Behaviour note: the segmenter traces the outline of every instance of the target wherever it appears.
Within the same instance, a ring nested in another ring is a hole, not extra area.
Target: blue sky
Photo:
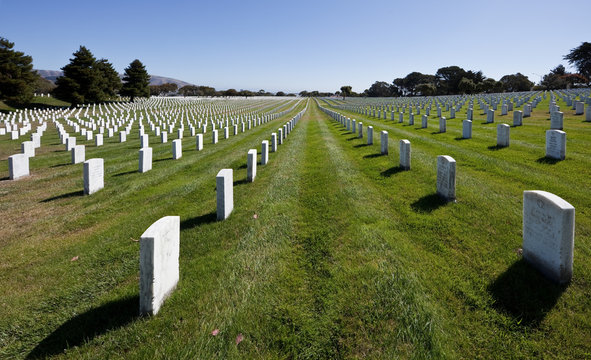
[[[0,35],[15,43],[15,48],[33,57],[35,69],[58,70],[66,64],[81,44],[88,47],[97,58],[108,58],[120,73],[134,59],[140,59],[151,74],[175,78],[196,84],[212,86],[218,89],[241,89],[298,92],[302,90],[336,91],[343,85],[352,85],[354,91],[361,92],[375,81],[390,81],[414,71],[433,74],[442,66],[458,65],[467,70],[482,70],[485,75],[497,79],[506,74],[521,72],[535,82],[552,68],[561,63],[568,67],[562,56],[585,41],[591,42],[591,0],[551,1],[371,1],[228,1],[110,1],[44,1],[0,0]]]

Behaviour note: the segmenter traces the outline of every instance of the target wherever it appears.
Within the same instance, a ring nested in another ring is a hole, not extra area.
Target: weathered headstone
[[[513,126],[522,126],[523,114],[523,112],[519,110],[517,110],[513,112]]]
[[[497,147],[508,147],[510,142],[510,126],[507,124],[498,124],[497,127]]]
[[[487,118],[486,123],[493,123],[494,121],[494,110],[490,109],[488,109],[487,112]]]
[[[404,140],[400,140],[400,158],[399,163],[400,167],[406,170],[410,170],[411,166],[411,144],[409,140],[403,139]]]
[[[454,201],[456,197],[456,161],[449,156],[445,155],[441,155],[437,157],[437,193],[442,197],[448,201]]]
[[[95,158],[84,161],[83,169],[84,185],[84,194],[89,195],[94,193],[98,191],[104,187],[104,159],[100,158]]]
[[[175,289],[179,279],[180,230],[180,216],[166,216],[153,223],[142,235],[140,239],[140,314],[156,315],[159,311],[163,303]]]
[[[524,191],[523,200],[523,258],[530,264],[547,277],[560,284],[569,283],[572,277],[573,269],[575,215],[575,209],[572,205],[561,198],[551,193],[543,191]]]
[[[562,130],[563,128],[563,112],[557,111],[551,113],[551,121],[550,128],[553,129]]]
[[[358,136],[359,138],[363,138],[363,124],[364,123],[360,122],[358,124]]]
[[[421,127],[423,128],[427,128],[428,126],[428,117],[427,115],[423,115],[422,118],[422,122]]]
[[[217,220],[224,220],[229,216],[233,209],[233,169],[223,169],[218,172],[216,179],[216,184],[217,206]]]
[[[446,131],[446,119],[445,117],[441,117],[439,120],[439,133],[445,133]]]
[[[554,159],[563,160],[565,159],[566,149],[566,132],[559,130],[546,130],[546,157]]]
[[[367,145],[372,145],[373,143],[373,128],[372,126],[368,126],[367,131]]]
[[[152,148],[150,147],[145,147],[139,150],[139,171],[140,173],[144,173],[152,169]]]
[[[472,136],[472,121],[470,120],[463,120],[462,125],[462,138],[466,139],[470,139]]]
[[[10,180],[15,180],[29,175],[29,157],[24,154],[16,154],[8,157],[9,176]]]
[[[247,154],[247,181],[250,182],[254,182],[255,178],[256,178],[257,158],[257,150],[255,149],[250,149]]]

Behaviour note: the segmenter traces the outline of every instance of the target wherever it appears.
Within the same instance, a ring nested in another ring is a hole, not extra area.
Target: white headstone
[[[223,169],[218,172],[216,179],[216,186],[217,208],[217,220],[223,220],[229,217],[233,209],[233,169]]]
[[[563,160],[565,159],[566,149],[566,132],[559,130],[546,130],[546,157],[554,159]]]
[[[35,134],[31,134],[31,140],[33,143],[35,148],[40,148],[41,144],[41,134],[37,133],[33,133]]]
[[[21,153],[22,153],[29,157],[34,157],[35,155],[35,150],[34,143],[31,141],[26,141],[22,143],[21,144]]]
[[[462,125],[462,138],[466,139],[470,139],[472,136],[472,121],[470,120],[463,120]]]
[[[358,124],[358,136],[359,138],[363,138],[363,124],[364,123],[360,122]]]
[[[196,147],[197,151],[201,151],[203,148],[203,134],[197,134],[196,137]]]
[[[180,228],[180,216],[166,216],[151,225],[142,235],[140,241],[140,314],[156,315],[164,301],[165,301],[176,287],[179,279]]]
[[[139,150],[139,172],[142,173],[146,172],[152,169],[152,148],[150,147],[145,147]]]
[[[122,142],[126,142],[127,133],[125,131],[121,131],[120,134],[120,140],[121,144]]]
[[[70,137],[66,138],[66,149],[67,151],[71,151],[76,145],[76,138],[74,137]]]
[[[516,126],[522,126],[523,114],[523,112],[519,110],[517,110],[513,112],[513,125]]]
[[[149,146],[149,138],[148,134],[144,134],[140,136],[140,148],[150,147]]]
[[[493,123],[494,121],[494,110],[490,109],[488,109],[487,112],[487,118],[486,123]]]
[[[400,167],[406,170],[410,170],[411,166],[411,144],[409,140],[403,139],[404,140],[400,140],[400,162],[399,160]]]
[[[386,131],[381,131],[381,154],[388,154],[388,132]]]
[[[372,126],[368,126],[367,131],[367,145],[372,145],[373,143],[373,128]]]
[[[247,154],[247,181],[250,182],[254,182],[255,178],[256,178],[257,158],[257,150],[255,149],[250,149]]]
[[[176,139],[172,141],[172,147],[173,159],[176,160],[181,158],[182,156],[182,140],[180,139]]]
[[[16,180],[22,177],[29,176],[29,157],[24,154],[16,154],[8,157],[9,177],[12,180]]]
[[[74,164],[81,163],[85,161],[85,146],[83,145],[76,145],[71,151],[71,160],[72,164]]]
[[[553,129],[562,130],[563,128],[563,112],[557,111],[555,111],[551,113],[551,121],[550,128]]]
[[[212,143],[215,144],[218,142],[218,130],[213,130],[212,133]]]
[[[269,150],[269,141],[267,140],[263,140],[262,143],[262,150],[261,161],[261,165],[266,165],[268,162],[269,156],[268,158]]]
[[[573,271],[574,235],[575,221],[575,208],[563,199],[551,193],[543,191],[524,191],[523,199],[523,258],[551,280],[561,284],[567,283],[571,280]]]
[[[441,196],[448,201],[454,201],[456,197],[456,161],[449,156],[445,155],[441,155],[437,157],[437,193]]]
[[[84,194],[89,195],[94,193],[98,191],[104,187],[104,159],[100,158],[95,158],[84,161],[83,171],[84,183]]]
[[[163,131],[160,133],[161,139],[161,143],[167,143],[167,134],[169,134],[165,131]]]
[[[276,133],[272,133],[271,136],[271,152],[276,152],[277,150],[277,135]]]
[[[441,117],[439,120],[439,132],[441,133],[445,133],[446,131],[446,119],[445,117]]]
[[[96,134],[95,137],[95,146],[97,146],[98,147],[103,145],[103,135],[101,134]]]
[[[498,124],[497,127],[497,146],[500,147],[508,147],[510,142],[510,126],[507,124]]]
[[[428,126],[428,116],[426,115],[422,115],[422,122],[421,127],[423,128],[427,128]]]

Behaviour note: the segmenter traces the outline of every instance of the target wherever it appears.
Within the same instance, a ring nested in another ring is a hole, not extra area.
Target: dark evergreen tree
[[[62,68],[64,75],[56,79],[56,88],[53,93],[57,98],[72,103],[73,105],[85,103],[93,103],[105,100],[105,96],[102,87],[103,87],[100,74],[95,67],[96,63],[96,59],[86,47],[80,46],[79,50],[73,54],[74,58],[70,59],[70,63]]]
[[[564,59],[567,60],[570,64],[575,66],[578,70],[580,75],[581,75],[586,79],[582,80],[587,83],[591,83],[591,43],[587,42],[583,42],[579,47],[572,49],[569,54],[564,56]]]
[[[144,66],[140,61],[136,59],[125,69],[125,73],[123,79],[124,83],[121,90],[121,96],[129,96],[132,102],[137,97],[150,97],[150,89],[149,87],[150,77]]]
[[[36,85],[37,75],[33,68],[31,56],[27,56],[22,52],[13,50],[14,44],[6,39],[0,37],[0,99],[15,105],[21,105],[29,103],[33,97],[33,92]]]
[[[121,79],[111,63],[109,63],[107,59],[101,59],[96,62],[94,68],[99,72],[99,76],[101,84],[101,89],[104,96],[109,97],[114,97],[118,93],[122,86]]]

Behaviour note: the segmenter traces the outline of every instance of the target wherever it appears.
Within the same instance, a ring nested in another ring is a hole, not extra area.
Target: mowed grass
[[[374,127],[374,145],[370,146],[321,112],[314,101],[277,153],[271,153],[269,165],[259,166],[255,183],[246,183],[246,151],[251,148],[260,149],[260,143],[304,106],[303,102],[287,116],[211,146],[208,132],[203,152],[194,151],[194,139],[185,134],[182,159],[171,160],[171,144],[159,144],[153,136],[150,141],[154,151],[154,170],[144,174],[137,173],[137,124],[125,145],[109,138],[101,149],[87,146],[87,157],[105,157],[106,188],[91,196],[82,197],[82,165],[69,165],[69,158],[51,126],[43,138],[42,154],[31,160],[32,177],[15,182],[1,180],[0,291],[0,357],[129,358],[388,358],[583,358],[591,355],[590,222],[589,178],[591,125],[565,112],[568,160],[557,162],[544,160],[544,132],[549,126],[546,99],[521,128],[511,128],[511,147],[496,149],[496,125],[481,124],[485,119],[476,109],[472,140],[460,140],[462,115],[448,122],[448,133],[437,134],[437,123],[425,129],[343,112]],[[573,282],[565,287],[554,286],[523,262],[516,251],[521,245],[522,191],[533,189],[549,190],[577,207]],[[165,215],[181,216],[180,284],[156,317],[138,317],[139,236],[155,221]],[[458,162],[457,203],[444,204],[435,195],[436,155],[451,155]],[[215,222],[215,174],[222,168],[234,168],[235,210],[227,221]],[[404,137],[412,142],[412,171],[402,171],[398,166],[398,141]],[[7,173],[5,155],[19,151],[20,142],[2,141],[0,171]],[[379,155],[379,131],[389,130],[389,156]]]

